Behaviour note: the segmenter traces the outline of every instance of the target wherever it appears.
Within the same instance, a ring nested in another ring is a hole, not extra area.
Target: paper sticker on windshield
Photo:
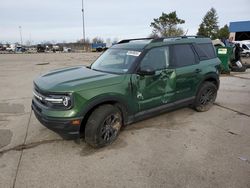
[[[227,49],[225,48],[223,49],[218,49],[218,54],[227,54]]]
[[[127,72],[129,70],[127,69],[122,69],[123,72]]]
[[[129,51],[128,50],[127,55],[134,56],[138,57],[141,53],[142,52],[134,51]]]

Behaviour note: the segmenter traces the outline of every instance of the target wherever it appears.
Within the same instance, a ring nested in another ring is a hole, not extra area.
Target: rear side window
[[[208,43],[206,45],[206,43],[204,44],[198,44],[194,45],[195,47],[195,49],[198,55],[200,60],[206,60],[216,58],[216,55],[215,50],[212,44]]]
[[[187,44],[183,44],[179,45],[174,45],[173,47],[173,51],[174,57],[173,62],[171,62],[174,67],[181,67],[196,64],[196,57],[192,48],[191,45]]]

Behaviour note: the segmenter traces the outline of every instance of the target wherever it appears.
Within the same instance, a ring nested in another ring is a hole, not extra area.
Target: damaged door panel
[[[169,63],[169,46],[163,46],[165,47],[154,48],[148,52],[142,60],[140,66],[140,70],[147,68],[155,71],[154,75],[135,75],[132,80],[136,92],[135,95],[138,101],[139,110],[145,110],[168,103],[174,100],[173,97],[175,92],[176,84],[176,76],[175,69],[168,69]]]
[[[146,110],[153,107],[168,103],[174,101],[174,97],[176,85],[176,74],[174,69],[170,70],[165,70],[156,72],[156,74],[152,76],[144,76],[134,75],[132,80],[133,80],[134,85],[136,93],[135,93],[138,103],[140,111],[141,110]]]

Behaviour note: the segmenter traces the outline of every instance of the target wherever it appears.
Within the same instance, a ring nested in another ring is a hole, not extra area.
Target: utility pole
[[[20,37],[21,45],[21,47],[23,43],[22,36],[22,28],[23,27],[19,26]]]
[[[84,0],[82,0],[82,14],[83,28],[83,43],[85,43],[85,27],[84,14]]]

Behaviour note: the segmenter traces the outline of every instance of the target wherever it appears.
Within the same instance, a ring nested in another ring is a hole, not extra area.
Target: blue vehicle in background
[[[101,52],[106,50],[107,49],[106,44],[107,43],[92,43],[91,46],[91,51],[94,52]]]

